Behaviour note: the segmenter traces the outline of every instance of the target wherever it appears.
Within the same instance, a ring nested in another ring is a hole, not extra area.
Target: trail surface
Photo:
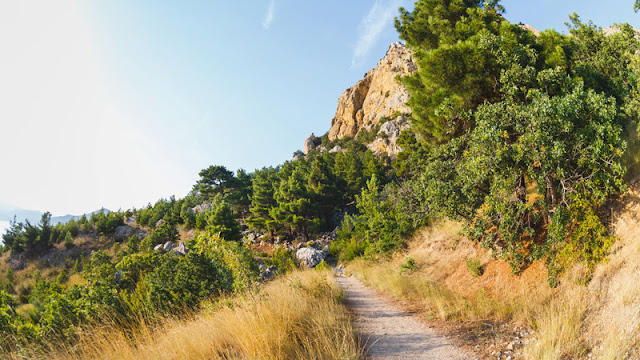
[[[363,337],[366,347],[367,359],[377,360],[396,359],[433,359],[470,360],[474,358],[466,354],[449,340],[432,330],[412,316],[386,301],[354,277],[339,276],[336,277],[339,283],[344,289],[346,303],[350,310],[355,314],[356,324]]]

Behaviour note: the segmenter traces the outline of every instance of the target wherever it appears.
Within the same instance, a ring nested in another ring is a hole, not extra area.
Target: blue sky
[[[389,44],[398,39],[392,24],[398,6],[411,7],[411,0],[294,1],[290,0],[216,1],[140,1],[116,0],[85,2],[77,0],[45,1],[26,0],[0,3],[0,45],[4,50],[0,65],[0,201],[26,208],[51,211],[56,215],[87,212],[103,206],[111,209],[139,207],[163,197],[185,195],[197,178],[198,170],[213,164],[250,170],[287,161],[312,131],[319,135],[327,131],[341,91],[357,82],[384,54]],[[539,29],[553,27],[562,31],[568,14],[574,11],[604,27],[614,22],[628,22],[639,28],[640,15],[633,13],[633,0],[610,1],[604,6],[595,1],[508,1],[503,1],[509,21],[529,23]]]

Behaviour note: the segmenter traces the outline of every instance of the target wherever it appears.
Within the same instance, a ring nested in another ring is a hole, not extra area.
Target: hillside
[[[36,220],[17,221],[4,236],[0,266],[0,356],[19,358],[164,358],[363,359],[366,342],[357,333],[364,322],[354,321],[330,269],[338,265],[412,312],[419,320],[402,315],[419,336],[434,331],[440,344],[463,344],[465,351],[481,358],[514,359],[623,359],[640,357],[638,270],[640,194],[637,178],[640,101],[640,43],[636,30],[625,24],[603,29],[572,16],[568,35],[509,23],[497,3],[442,6],[442,0],[419,0],[413,11],[401,10],[395,27],[404,43],[392,43],[375,68],[340,95],[330,129],[321,136],[310,135],[290,161],[250,172],[212,165],[202,170],[187,197],[162,199],[143,208],[120,211],[98,211],[59,223],[47,212]]]

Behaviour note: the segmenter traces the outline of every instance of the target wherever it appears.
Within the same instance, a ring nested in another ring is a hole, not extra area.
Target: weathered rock
[[[187,249],[184,242],[182,241],[180,241],[177,247],[173,248],[172,250],[176,253],[180,255],[186,255]]]
[[[206,204],[207,203],[203,204],[197,205],[195,207],[191,208],[192,211],[197,214],[198,213],[202,213],[211,210],[212,207],[211,204]]]
[[[313,132],[305,141],[303,145],[303,153],[306,155],[312,150],[317,147],[316,146],[317,137],[316,137]]]
[[[116,227],[114,234],[114,238],[117,240],[122,240],[130,237],[136,234],[136,229],[130,226],[126,225],[124,225]]]
[[[164,221],[165,220],[161,219],[157,221],[155,225],[156,228],[160,227],[164,222]]]
[[[536,29],[532,26],[530,24],[526,24],[520,23],[517,25],[524,30],[531,32],[534,36],[539,37],[540,35],[540,31]]]
[[[173,249],[174,245],[175,244],[171,241],[166,241],[168,242],[165,242],[162,248],[164,252],[168,252]]]
[[[388,121],[382,124],[377,134],[378,136],[374,141],[367,146],[374,154],[379,155],[388,154],[393,161],[402,150],[402,148],[396,143],[402,131],[410,127],[408,120],[403,116],[398,116],[396,119]]]
[[[296,257],[302,267],[313,268],[321,262],[326,258],[327,254],[319,250],[312,247],[304,247],[296,250]]]
[[[369,71],[361,81],[351,88],[345,90],[338,100],[338,107],[329,132],[329,140],[334,140],[346,137],[355,137],[360,130],[364,127],[378,124],[381,118],[391,116],[395,113],[407,114],[411,113],[411,109],[406,105],[409,95],[407,89],[397,81],[396,77],[413,74],[417,69],[413,61],[410,50],[400,43],[394,43],[389,48],[384,58],[380,60],[376,68]]]
[[[278,270],[277,266],[272,265],[268,267],[267,268],[264,264],[260,264],[263,266],[261,266],[260,277],[265,280],[269,279],[275,276]]]
[[[331,150],[330,148],[329,153],[333,153],[338,152],[342,150],[342,147],[338,145],[334,146]]]
[[[295,161],[299,160],[304,158],[304,154],[295,154],[292,159],[292,162]]]
[[[163,248],[163,244],[159,244],[157,245],[152,249],[155,251],[161,251]]]

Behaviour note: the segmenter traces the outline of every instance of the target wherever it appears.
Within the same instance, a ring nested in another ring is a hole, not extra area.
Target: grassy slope
[[[361,358],[357,337],[344,307],[340,302],[342,292],[328,271],[298,271],[268,283],[259,292],[248,294],[241,298],[230,298],[207,304],[202,311],[177,318],[166,318],[158,325],[141,325],[141,329],[131,332],[121,327],[109,327],[89,329],[81,338],[78,346],[71,348],[55,349],[45,354],[46,358],[55,359],[253,359],[356,359]],[[43,354],[33,354],[31,358],[41,358]]]
[[[492,259],[490,254],[458,235],[460,228],[455,222],[445,222],[424,230],[416,235],[407,251],[387,261],[373,263],[361,261],[350,265],[349,270],[371,285],[401,301],[408,307],[419,312],[429,319],[448,322],[462,328],[472,344],[482,343],[487,357],[492,349],[499,350],[514,339],[513,330],[501,330],[522,327],[533,330],[533,334],[515,342],[515,356],[527,359],[574,359],[585,358],[590,354],[599,359],[638,358],[640,315],[640,260],[640,186],[628,193],[621,208],[615,210],[615,221],[612,227],[619,239],[607,261],[597,267],[590,280],[587,270],[578,265],[564,273],[560,287],[549,289],[546,281],[547,275],[544,264],[534,263],[520,275],[512,275],[509,267],[504,261]],[[484,271],[481,276],[473,276],[466,262],[471,258],[480,260]],[[400,272],[407,256],[415,258],[415,270]]]

